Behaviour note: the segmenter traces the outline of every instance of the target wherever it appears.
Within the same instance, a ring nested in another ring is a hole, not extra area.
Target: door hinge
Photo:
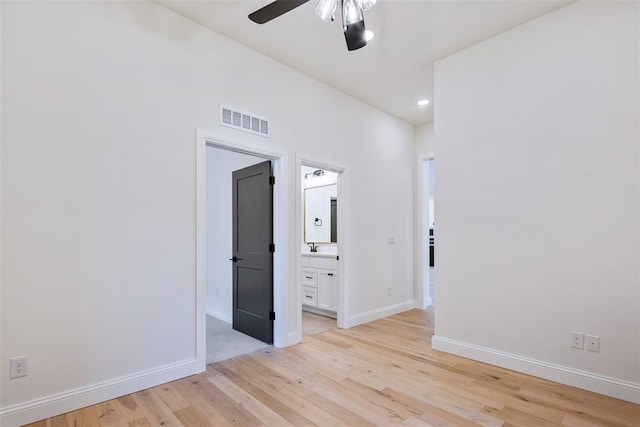
[[[271,243],[270,245],[269,243],[269,252],[274,253],[275,251],[275,244]]]
[[[336,256],[336,260],[340,261],[339,260],[339,256]]]
[[[269,179],[269,184],[271,185],[275,185],[275,176],[270,176]]]
[[[275,320],[275,312],[271,311],[269,314],[269,320]]]

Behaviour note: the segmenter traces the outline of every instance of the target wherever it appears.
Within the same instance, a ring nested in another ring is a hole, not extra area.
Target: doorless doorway
[[[273,261],[273,312],[275,313],[273,323],[273,344],[278,347],[290,345],[286,331],[288,322],[287,308],[287,298],[286,285],[282,279],[286,268],[287,241],[285,224],[286,206],[287,201],[286,192],[287,181],[285,172],[286,158],[285,153],[265,148],[263,143],[240,141],[224,141],[214,135],[198,130],[196,138],[196,304],[196,356],[199,366],[203,371],[206,367],[206,320],[208,300],[216,298],[221,293],[221,289],[207,289],[207,233],[222,228],[208,222],[207,207],[207,151],[214,147],[216,152],[237,153],[245,154],[263,161],[268,160],[272,163],[272,175],[276,178],[273,187],[273,242],[274,246]],[[227,269],[231,271],[229,258],[233,258],[229,247],[225,260]],[[232,318],[230,313],[226,322],[231,322]]]
[[[297,166],[297,218],[296,237],[297,265],[296,269],[298,302],[296,306],[298,331],[303,334],[303,312],[307,319],[314,314],[325,316],[324,320],[317,318],[313,321],[320,329],[325,328],[327,317],[337,319],[333,325],[342,328],[349,327],[348,311],[347,272],[344,255],[348,246],[347,227],[347,218],[348,200],[345,168],[306,157],[298,157]],[[314,326],[305,333],[318,329]]]

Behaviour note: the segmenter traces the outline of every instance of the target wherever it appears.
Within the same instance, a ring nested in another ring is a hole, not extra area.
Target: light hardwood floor
[[[429,311],[413,310],[347,330],[335,329],[305,337],[304,343],[284,349],[271,348],[210,365],[206,372],[36,423],[31,426],[223,426],[230,425],[307,426],[311,425],[330,426],[469,426],[473,425],[496,426],[640,426],[640,406],[432,350],[430,344],[432,333],[432,316]]]
[[[330,318],[306,311],[302,311],[302,320],[303,338],[309,335],[314,335],[318,333],[324,332],[337,327],[337,323],[336,319]]]

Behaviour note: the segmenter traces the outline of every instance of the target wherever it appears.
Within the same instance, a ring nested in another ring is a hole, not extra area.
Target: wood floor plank
[[[97,417],[97,414],[94,407],[88,407],[73,411],[67,414],[67,421],[70,426],[77,427],[83,426],[92,427],[100,427],[100,421]]]
[[[321,410],[313,407],[307,396],[313,392],[312,388],[306,382],[293,378],[289,375],[283,376],[276,374],[265,366],[260,365],[250,358],[242,358],[242,360],[234,360],[228,361],[224,364],[241,376],[251,376],[251,381],[255,384],[271,392],[276,398],[307,418],[313,423],[319,425],[343,425],[340,421],[331,414],[325,413]]]
[[[192,406],[188,406],[179,409],[174,412],[176,416],[181,422],[185,427],[190,427],[194,426],[201,427],[215,427],[215,425],[208,419],[206,415],[200,412],[199,410]]]
[[[140,408],[139,408],[137,403],[133,397],[133,395],[128,395],[115,399],[120,409],[121,414],[128,424],[139,422],[138,420],[145,419],[145,412]]]
[[[172,384],[164,384],[159,386],[152,388],[153,392],[166,404],[171,411],[175,412],[185,408],[192,406],[175,388]]]
[[[146,389],[132,395],[138,406],[145,415],[147,421],[153,424],[159,424],[168,427],[178,427],[182,425],[173,413],[155,393],[150,389]]]
[[[193,383],[198,383],[204,381],[208,381],[205,376],[199,375],[177,381],[174,385],[177,391],[187,400],[193,404],[191,405],[200,412],[214,425],[228,425],[229,421],[225,417],[218,409],[215,405],[210,404],[209,400],[203,395],[199,393],[199,388],[193,387]]]
[[[207,378],[213,383],[257,418],[261,420],[265,425],[282,426],[294,426],[277,413],[269,408],[253,396],[243,390],[220,373]]]
[[[460,424],[474,424],[489,427],[498,427],[502,425],[502,421],[482,413],[478,410],[475,402],[466,402],[463,404],[456,404],[437,397],[421,395],[416,395],[412,396],[390,388],[382,390],[382,393],[394,401],[399,402],[411,408],[411,412],[418,414],[423,418],[428,417],[430,413],[435,412],[435,408],[448,414],[453,416],[450,418]]]
[[[145,418],[147,417],[141,417],[128,422],[128,426],[131,427],[152,427],[152,424]]]
[[[640,406],[575,388],[437,351],[432,349],[433,315],[432,310],[412,310],[346,330],[333,329],[304,336],[303,343],[283,349],[269,347],[254,353],[209,365],[203,373],[35,423],[28,427],[88,427],[247,426],[397,426],[414,427],[491,426],[640,427]]]
[[[289,406],[273,396],[270,390],[265,390],[251,381],[237,374],[231,370],[219,364],[218,368],[221,372],[226,377],[232,382],[237,385],[247,393],[253,396],[266,406],[286,419],[287,421],[296,426],[313,426],[314,424],[309,420]]]
[[[312,404],[337,418],[345,424],[349,426],[358,426],[363,427],[376,425],[365,418],[345,407],[341,404],[326,398],[319,394],[315,393],[308,396],[308,400]]]
[[[403,427],[435,427],[434,425],[427,422],[419,419],[412,416],[413,417],[409,417],[403,421],[400,425]]]
[[[350,393],[340,387],[338,383],[329,378],[325,377],[318,373],[314,378],[313,382],[316,387],[316,393],[333,402],[340,405],[377,426],[394,426],[398,424],[391,421],[384,416],[379,414],[377,410],[372,411],[364,398],[360,401],[353,399]]]
[[[401,423],[404,419],[403,415],[411,415],[405,412],[398,413],[399,411],[391,405],[386,405],[385,403],[375,399],[371,399],[370,396],[364,393],[360,393],[352,388],[344,387],[344,383],[340,382],[339,387],[344,398],[361,407],[365,408],[369,411],[386,420],[385,424],[389,423],[396,424]]]
[[[559,423],[555,423],[548,421],[529,413],[521,411],[517,409],[506,406],[502,409],[491,408],[489,407],[483,408],[483,412],[496,418],[503,420],[508,425],[518,425],[542,427],[555,426],[559,425]]]
[[[50,419],[48,423],[48,427],[68,427],[68,423],[67,418],[64,414],[62,415],[56,416]]]
[[[206,400],[208,404],[213,407],[230,423],[234,425],[247,426],[257,426],[263,423],[245,409],[237,404],[233,399],[217,387],[210,381],[205,376],[201,376],[201,381],[191,381],[189,385],[194,389],[194,393],[202,397],[202,401]]]
[[[599,423],[594,423],[579,417],[568,414],[564,416],[561,424],[564,426],[573,427],[600,427],[603,425]]]
[[[97,416],[100,421],[100,426],[117,427],[125,427],[129,424],[125,419],[116,400],[113,400],[105,402],[93,406],[95,412]]]

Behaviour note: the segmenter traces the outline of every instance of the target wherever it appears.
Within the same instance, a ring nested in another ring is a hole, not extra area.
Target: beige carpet
[[[207,335],[206,346],[207,344],[207,364],[213,363],[256,351],[269,346],[270,345],[232,329],[232,325],[211,316],[207,315],[206,325]]]

